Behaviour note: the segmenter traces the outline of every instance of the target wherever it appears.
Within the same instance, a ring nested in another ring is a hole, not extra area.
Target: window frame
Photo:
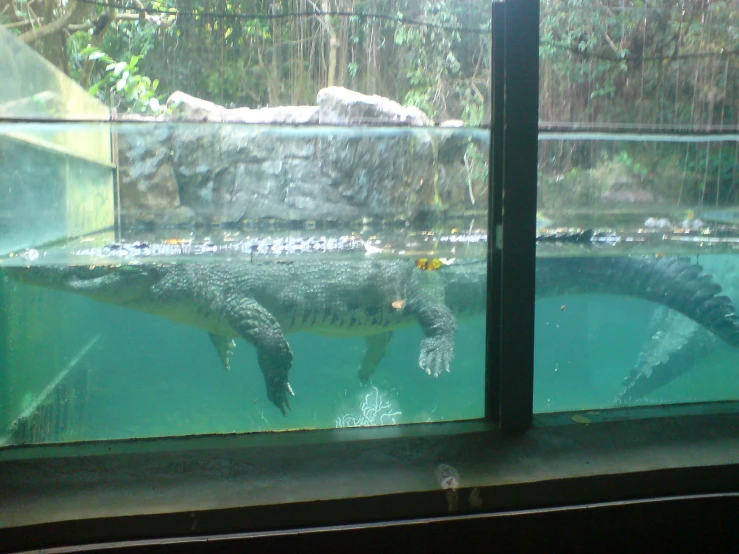
[[[128,469],[142,484],[153,482],[146,465],[166,456],[181,468],[167,475],[176,481],[196,477],[196,460],[205,456],[213,464],[248,454],[267,460],[270,452],[331,454],[324,459],[327,464],[339,464],[362,451],[381,465],[384,456],[426,445],[413,472],[399,466],[387,470],[408,490],[370,492],[373,485],[359,467],[345,473],[359,480],[362,493],[338,498],[289,500],[261,505],[223,508],[197,501],[194,490],[190,504],[166,504],[146,515],[122,515],[110,501],[106,506],[110,513],[101,517],[42,522],[27,526],[0,527],[0,548],[30,548],[109,541],[255,531],[419,517],[443,517],[450,494],[433,481],[435,465],[463,458],[473,464],[488,465],[501,458],[528,467],[531,472],[515,483],[493,478],[469,479],[458,492],[466,500],[477,490],[489,503],[464,508],[476,513],[484,513],[681,494],[718,493],[736,486],[739,450],[728,448],[739,441],[739,403],[712,403],[620,409],[592,418],[594,425],[576,425],[568,413],[533,415],[533,362],[536,248],[535,244],[538,136],[539,0],[511,0],[493,3],[493,91],[489,183],[488,282],[484,419],[460,422],[404,425],[395,427],[164,438],[14,447],[13,452],[0,452],[0,475],[41,486],[32,476],[43,475],[50,489],[30,491],[28,498],[17,498],[19,506],[36,494],[53,496],[80,487],[79,496],[94,498],[98,490],[94,480],[79,484],[91,471],[101,484]],[[589,467],[573,466],[571,476],[546,471],[546,451],[560,440],[578,456],[588,444],[603,459]],[[676,455],[686,447],[696,452],[695,457],[673,468],[653,449],[654,444]],[[125,497],[135,493],[136,483],[127,483],[119,493]],[[643,460],[642,472],[628,468],[633,460]],[[311,460],[307,456],[294,458],[298,466]],[[700,442],[707,427],[715,432]],[[420,485],[402,480],[411,474]],[[632,448],[624,459],[618,450]]]
[[[0,516],[16,524],[0,528],[0,551],[137,540],[206,540],[203,536],[270,532],[287,533],[304,528],[406,520],[507,513],[516,514],[535,509],[553,509],[618,502],[736,493],[739,471],[739,401],[715,406],[712,414],[704,405],[633,408],[593,417],[592,425],[577,424],[568,413],[536,415],[536,425],[524,436],[498,432],[495,425],[482,421],[408,426],[222,436],[202,436],[15,448],[12,458],[0,462],[0,489],[11,493],[0,497]],[[439,462],[458,468],[462,480],[457,491],[442,488],[434,475]]]
[[[486,374],[486,419],[497,422],[502,432],[521,433],[531,428],[533,417],[536,231],[539,75],[539,0],[510,0],[503,3],[493,3],[493,119],[491,127],[490,177],[489,238]]]

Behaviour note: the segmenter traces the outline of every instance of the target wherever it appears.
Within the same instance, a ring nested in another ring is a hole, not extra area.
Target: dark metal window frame
[[[496,422],[504,432],[519,433],[531,428],[533,413],[533,389],[536,213],[538,132],[539,14],[539,0],[510,0],[504,3],[493,3],[493,121],[491,127],[489,233],[489,246],[486,376],[486,419]]]

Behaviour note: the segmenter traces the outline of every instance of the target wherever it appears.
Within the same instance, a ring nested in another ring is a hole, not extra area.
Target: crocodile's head
[[[161,278],[161,268],[157,266],[129,265],[123,266],[107,265],[74,266],[64,265],[9,267],[3,268],[3,272],[12,279],[18,282],[79,294],[106,303],[120,304],[136,300],[155,283]]]

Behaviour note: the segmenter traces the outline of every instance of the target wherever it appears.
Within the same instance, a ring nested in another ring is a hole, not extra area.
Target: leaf
[[[93,85],[88,89],[88,93],[93,96],[96,96],[99,89],[102,84],[103,84],[104,80],[100,80],[102,81],[99,81]]]
[[[118,62],[115,66],[114,73],[116,76],[121,74],[125,69],[127,65],[126,62]]]
[[[91,54],[88,59],[91,61],[97,60],[102,58],[106,56],[104,52],[98,50]]]

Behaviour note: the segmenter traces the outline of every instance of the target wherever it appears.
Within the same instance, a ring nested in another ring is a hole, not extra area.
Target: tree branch
[[[94,31],[91,40],[91,45],[99,49],[102,44],[103,36],[110,23],[116,16],[114,8],[110,7],[97,21],[93,22],[93,26],[97,27],[99,21],[105,17],[107,17],[107,21],[99,31],[98,33]],[[86,89],[90,86],[90,80],[95,61],[88,58],[85,62],[82,69],[82,74],[80,80],[80,85]]]
[[[144,13],[144,20],[148,23],[164,28],[168,27],[169,23],[164,16],[169,14],[156,15],[152,15]],[[97,25],[95,20],[89,22],[80,24],[69,24],[66,29],[72,33],[79,31],[85,31],[93,28]],[[111,20],[120,21],[141,21],[141,11],[139,14],[131,13],[120,13],[113,16]]]
[[[0,12],[0,15],[5,14],[12,22],[17,23],[22,20],[18,17],[15,12],[15,8],[13,4],[13,0],[0,0],[0,6],[3,6],[3,8]]]
[[[29,19],[25,20],[24,20],[12,23],[4,24],[3,27],[7,29],[25,26],[30,25],[34,22],[33,21]]]
[[[76,0],[69,0],[68,9],[61,17],[46,25],[23,33],[18,38],[22,41],[29,44],[37,41],[47,36],[62,30],[83,8]]]

